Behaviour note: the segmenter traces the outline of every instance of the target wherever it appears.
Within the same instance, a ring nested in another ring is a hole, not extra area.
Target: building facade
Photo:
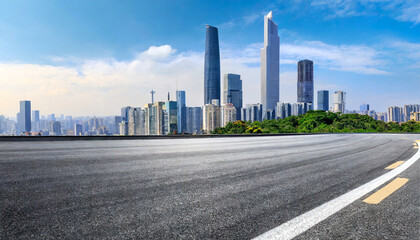
[[[262,122],[263,118],[263,105],[261,104],[247,104],[246,107],[244,117],[244,121],[252,121],[250,122],[258,121]]]
[[[241,110],[243,103],[242,81],[240,78],[240,75],[234,74],[229,73],[224,75],[223,94],[223,104],[225,104],[232,103],[236,110],[236,116],[240,118]]]
[[[83,133],[82,126],[81,124],[75,124],[74,127],[74,135],[77,136],[82,136]]]
[[[176,101],[168,101],[165,103],[164,110],[164,135],[177,133],[178,129],[179,129],[177,124],[179,111],[178,110],[178,102]],[[185,132],[185,131],[186,130],[182,131]]]
[[[263,108],[263,113],[266,113],[268,109],[274,110],[278,101],[279,103],[279,85],[280,81],[279,76],[279,50],[280,46],[279,43],[278,28],[276,24],[272,19],[272,12],[264,17],[264,46],[261,50],[261,101]]]
[[[420,120],[420,112],[411,112],[410,115],[410,120],[413,121],[419,122]]]
[[[219,100],[220,105],[220,55],[219,50],[218,29],[215,27],[206,24],[205,60],[204,71],[204,104],[212,104],[213,99]]]
[[[49,135],[52,136],[58,136],[62,135],[61,126],[61,122],[59,121],[50,121],[49,124]]]
[[[297,92],[297,102],[313,103],[314,94],[313,85],[314,87],[313,78],[313,61],[304,59],[298,62],[298,71]]]
[[[236,109],[232,103],[228,103],[223,105],[222,106],[221,112],[222,116],[221,117],[222,121],[221,125],[222,127],[226,126],[229,122],[235,122],[237,119],[237,113]]]
[[[319,90],[317,94],[317,102],[318,104],[317,109],[319,110],[328,111],[329,109],[329,91],[325,90]]]
[[[128,113],[128,120],[127,124],[128,128],[128,135],[132,135],[130,136],[137,135],[141,135],[141,108],[139,107],[133,107],[132,109],[131,107]]]
[[[283,119],[288,117],[292,115],[292,111],[291,104],[289,103],[278,102],[277,104],[276,115],[276,119]]]
[[[152,104],[150,103],[145,106],[145,134],[148,135],[163,135],[164,125],[164,113],[163,109],[165,104],[165,102],[155,102]]]
[[[26,101],[20,101],[20,105],[19,122],[19,131],[22,132],[31,132],[31,103],[32,102],[24,100]]]
[[[344,114],[345,112],[346,93],[347,92],[339,91],[335,91],[334,94],[334,103],[333,112],[340,112]]]
[[[185,91],[176,91],[177,112],[177,133],[182,133],[186,132],[186,126],[187,128],[186,119],[186,98]]]
[[[190,134],[200,134],[202,133],[203,115],[203,111],[201,107],[187,107],[186,113],[187,117],[187,130],[186,132]]]
[[[212,104],[206,104],[203,108],[203,131],[208,134],[209,134],[216,128],[220,127],[221,125],[221,111],[220,104],[218,100],[214,100],[213,99]]]
[[[402,108],[395,106],[391,106],[393,107],[388,107],[387,111],[388,121],[389,122],[397,122],[399,123],[404,121],[403,112]]]
[[[297,116],[302,115],[306,113],[310,110],[312,109],[312,103],[300,102],[296,103],[292,103],[291,106],[291,115],[293,115]]]

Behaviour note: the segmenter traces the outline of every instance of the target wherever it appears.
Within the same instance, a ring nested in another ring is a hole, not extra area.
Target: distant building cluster
[[[151,102],[141,107],[126,106],[121,108],[121,115],[109,117],[75,117],[62,115],[56,118],[54,114],[44,116],[37,110],[31,110],[31,101],[21,101],[15,121],[0,115],[0,134],[33,135],[47,135],[51,136],[68,135],[82,136],[89,135],[156,135],[179,134],[206,134],[217,128],[238,120],[253,122],[274,119],[283,119],[293,115],[298,116],[314,109],[342,113],[353,113],[366,114],[377,120],[388,122],[405,122],[411,120],[420,121],[420,104],[407,105],[403,107],[393,106],[388,108],[387,112],[376,112],[366,103],[362,104],[359,111],[350,111],[346,109],[346,91],[334,91],[331,105],[329,90],[321,90],[317,92],[317,103],[314,102],[314,62],[306,59],[297,62],[297,101],[289,103],[280,101],[280,77],[279,73],[280,53],[280,41],[277,24],[272,20],[272,11],[264,17],[264,44],[261,50],[261,103],[243,105],[243,88],[241,74],[227,73],[223,75],[223,84],[221,84],[220,59],[218,28],[208,25],[206,27],[204,66],[204,99],[203,106],[188,107],[186,103],[186,91],[176,90],[176,99],[172,100],[169,93],[166,101],[154,101],[155,90],[151,90]]]

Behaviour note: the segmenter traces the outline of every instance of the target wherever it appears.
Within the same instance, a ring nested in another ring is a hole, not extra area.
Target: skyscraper
[[[204,104],[211,104],[213,99],[219,100],[220,105],[220,57],[219,50],[218,29],[209,25],[206,25],[206,37],[205,54],[204,77]]]
[[[279,42],[278,29],[277,25],[273,22],[272,17],[272,11],[266,16],[264,18],[264,46],[261,50],[261,101],[263,108],[263,113],[265,117],[268,109],[275,110],[277,102],[279,102]]]
[[[165,103],[164,108],[164,129],[163,133],[164,135],[168,134],[172,134],[176,132],[177,130],[177,124],[178,114],[179,112],[177,111],[178,105],[176,101],[171,101],[169,100]]]
[[[313,90],[313,61],[304,59],[298,62],[298,72],[297,93],[297,102],[312,103],[313,103],[313,99],[314,95]]]
[[[20,101],[20,116],[19,114],[20,119],[19,124],[20,122],[19,130],[20,128],[20,132],[31,132],[31,102],[29,101]]]
[[[346,92],[340,91],[335,91],[334,94],[334,105],[333,110],[334,112],[338,112],[345,113],[345,106],[346,96]]]
[[[33,111],[32,112],[32,123],[31,130],[35,132],[36,132],[40,131],[40,119],[39,110],[35,110]]]
[[[223,94],[223,104],[225,104],[232,103],[233,105],[236,109],[236,115],[237,119],[239,119],[241,115],[241,109],[243,105],[242,79],[241,81],[240,76],[241,75],[233,74],[229,73],[224,75]]]
[[[319,110],[328,111],[329,109],[329,91],[325,90],[319,90],[317,94],[317,102],[318,104],[317,109]]]
[[[203,112],[201,107],[187,107],[187,124],[187,128],[186,132],[192,134],[201,133],[203,121]]]
[[[186,132],[186,98],[185,91],[176,91],[177,112],[177,131],[178,133],[182,133]]]
[[[141,125],[140,127],[140,120],[141,108],[139,107],[133,107],[132,109],[131,107],[128,113],[128,118],[127,122],[128,130],[128,135],[138,135],[142,134],[140,132]]]
[[[291,116],[292,112],[291,104],[289,103],[278,102],[277,104],[276,115],[276,119],[283,119],[288,117]]]
[[[164,114],[163,110],[165,103],[166,102],[155,102],[152,104],[150,103],[145,105],[145,134],[148,135],[161,135],[163,134],[164,124]]]
[[[403,121],[403,117],[402,112],[403,114],[402,108],[395,106],[391,106],[393,107],[388,107],[387,112],[388,118],[388,122],[401,122]]]

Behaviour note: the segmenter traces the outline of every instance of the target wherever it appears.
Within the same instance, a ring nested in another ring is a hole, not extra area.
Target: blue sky
[[[15,115],[19,99],[30,99],[34,109],[41,109],[41,114],[104,115],[118,114],[120,107],[125,105],[142,106],[149,101],[149,91],[153,88],[157,90],[157,98],[164,100],[169,90],[173,95],[177,84],[187,91],[187,105],[198,106],[202,104],[203,74],[203,56],[206,23],[219,28],[222,63],[222,74],[229,72],[241,74],[243,80],[245,104],[260,102],[259,51],[263,41],[263,16],[271,11],[279,28],[281,47],[281,62],[280,97],[282,101],[296,102],[296,61],[307,58],[315,61],[315,89],[340,90],[347,91],[348,109],[357,109],[361,103],[368,102],[376,111],[385,111],[387,106],[420,103],[420,1],[380,0],[347,1],[343,0],[287,1],[105,1],[4,1],[0,2],[0,84],[7,87],[0,89],[0,114]]]

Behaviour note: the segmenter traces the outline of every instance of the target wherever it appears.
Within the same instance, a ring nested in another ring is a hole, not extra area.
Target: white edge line
[[[310,228],[324,220],[365,195],[392,179],[415,163],[420,157],[420,149],[415,155],[398,167],[385,174],[382,175],[359,187],[317,207],[268,231],[254,238],[254,240],[282,239],[291,239],[301,234]]]

